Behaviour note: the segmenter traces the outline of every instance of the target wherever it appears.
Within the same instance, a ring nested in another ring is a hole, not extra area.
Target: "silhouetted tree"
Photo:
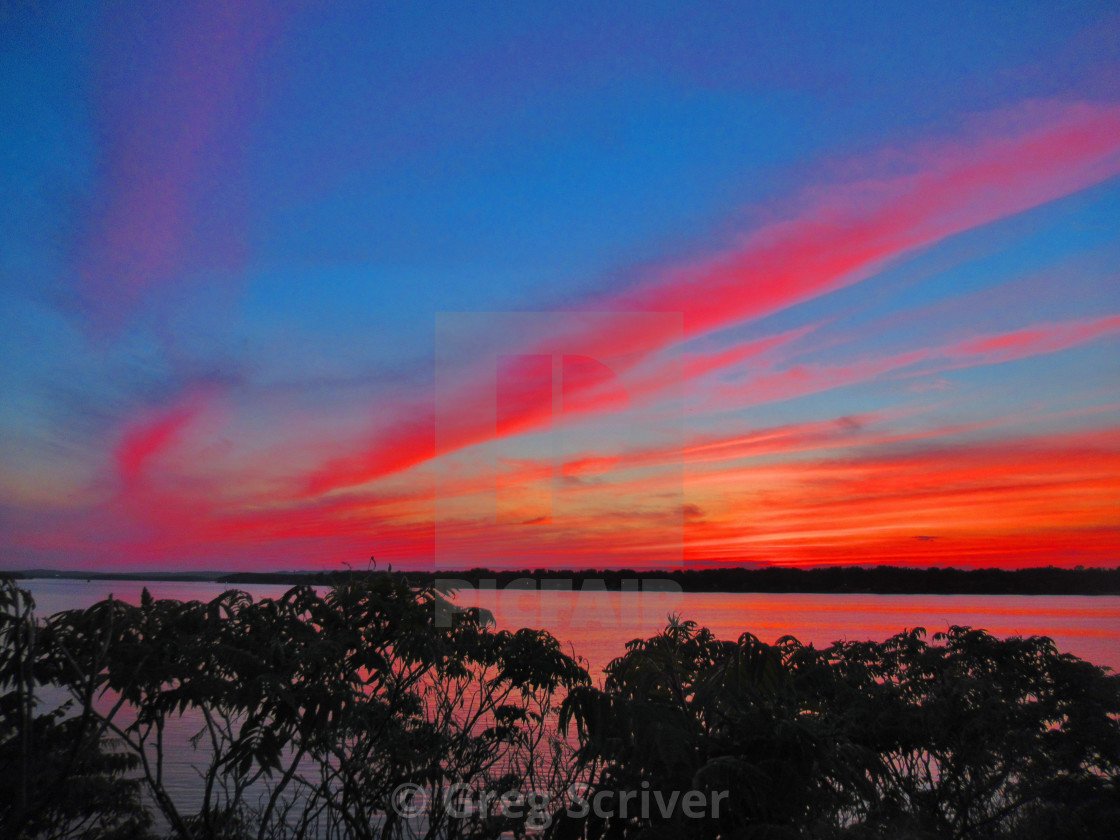
[[[1120,678],[1073,656],[1057,652],[1051,640],[1043,637],[1000,639],[972,628],[952,627],[927,644],[920,628],[879,643],[853,642],[835,644],[826,654],[838,677],[830,683],[829,714],[842,721],[850,736],[877,756],[867,773],[874,782],[871,794],[849,797],[846,818],[856,826],[850,833],[860,836],[896,836],[903,830],[932,832],[932,836],[955,838],[1099,836],[1105,814],[1120,816],[1116,794],[1120,760]],[[1037,833],[1043,823],[1051,825],[1043,835]]]
[[[562,721],[579,729],[582,759],[594,772],[595,788],[638,795],[643,789],[669,791],[730,792],[720,816],[691,821],[680,812],[615,815],[605,820],[588,819],[578,829],[587,837],[993,838],[1114,836],[1120,811],[1120,677],[1055,649],[1049,638],[998,639],[980,630],[953,627],[927,644],[923,630],[906,631],[883,642],[844,642],[818,652],[787,636],[770,646],[747,634],[735,642],[720,641],[691,622],[674,621],[658,636],[629,643],[626,654],[610,664],[604,688],[574,688],[563,709]]]
[[[455,613],[451,626],[442,627],[436,618],[453,613],[431,587],[414,587],[398,576],[365,577],[337,585],[323,597],[308,588],[294,588],[280,598],[255,601],[244,592],[230,591],[208,603],[152,599],[145,590],[139,606],[111,600],[54,615],[38,628],[41,661],[48,663],[52,680],[69,692],[91,737],[110,735],[123,746],[122,765],[137,766],[152,802],[175,834],[184,838],[343,836],[347,837],[470,836],[499,817],[486,809],[450,820],[438,794],[456,781],[480,790],[566,783],[573,768],[551,722],[554,693],[588,681],[587,673],[546,632],[496,632],[478,610]],[[170,751],[183,748],[168,739],[173,721],[186,714],[198,721],[201,807],[187,809],[169,787],[165,770]],[[392,809],[393,790],[405,781],[424,786],[434,794],[427,812],[407,822]],[[524,817],[500,820],[505,829],[524,831]],[[29,786],[40,795],[48,779],[36,778]],[[59,751],[41,743],[44,755],[57,756]]]

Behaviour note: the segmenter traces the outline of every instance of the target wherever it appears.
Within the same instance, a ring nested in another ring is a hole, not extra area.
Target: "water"
[[[837,640],[881,640],[908,628],[923,627],[931,634],[958,625],[982,628],[999,637],[1043,635],[1051,637],[1060,651],[1069,652],[1094,663],[1120,670],[1120,596],[1031,596],[823,594],[689,593],[661,594],[662,604],[672,608],[661,612],[635,602],[647,597],[638,593],[609,593],[613,612],[569,610],[579,598],[575,593],[535,593],[540,600],[557,602],[553,609],[541,609],[545,618],[559,617],[542,625],[589,662],[593,674],[623,652],[624,644],[632,638],[646,638],[664,626],[667,611],[674,612],[712,630],[716,638],[732,640],[749,631],[769,644],[788,634],[822,648]],[[498,626],[509,626],[506,611],[497,609]]]
[[[594,675],[623,651],[627,641],[657,633],[671,612],[710,628],[720,639],[735,639],[747,631],[770,643],[787,634],[820,647],[837,640],[881,640],[904,629],[922,626],[932,633],[954,624],[983,628],[998,636],[1050,635],[1060,650],[1120,671],[1120,596],[922,595],[617,592],[585,591],[484,591],[460,593],[459,602],[491,609],[500,628],[536,627],[548,630],[572,652],[586,660]],[[38,615],[87,606],[110,595],[136,604],[145,585],[156,599],[209,600],[231,587],[218,583],[60,580],[37,579],[21,582],[35,597]],[[282,585],[242,586],[256,598],[277,597],[290,588]]]

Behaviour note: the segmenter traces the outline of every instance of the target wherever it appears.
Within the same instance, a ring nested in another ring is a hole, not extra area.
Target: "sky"
[[[1117,566],[1120,547],[1120,15],[1104,2],[795,3],[400,3],[307,2],[51,3],[14,0],[0,10],[0,569],[241,570],[365,568],[370,558],[402,568],[898,564],[970,567]]]

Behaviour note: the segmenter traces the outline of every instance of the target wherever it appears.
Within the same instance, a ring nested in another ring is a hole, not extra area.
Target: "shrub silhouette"
[[[769,646],[748,633],[735,642],[720,641],[693,623],[674,620],[659,636],[634,642],[608,668],[604,688],[574,688],[563,707],[562,721],[579,729],[582,761],[596,768],[596,784],[613,791],[672,790],[731,791],[727,806],[717,818],[687,819],[682,813],[617,816],[588,824],[589,837],[882,837],[993,838],[1114,836],[1120,812],[1117,781],[1120,770],[1120,678],[1072,656],[1058,653],[1049,638],[999,639],[979,630],[954,626],[928,643],[921,628],[880,642],[843,642],[819,651],[786,637]]]

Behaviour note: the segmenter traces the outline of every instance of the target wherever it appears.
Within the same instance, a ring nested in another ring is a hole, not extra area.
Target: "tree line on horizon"
[[[528,579],[540,585],[555,582],[574,587],[595,586],[621,591],[639,581],[666,581],[687,592],[766,593],[970,594],[1065,595],[1120,595],[1120,568],[1090,567],[1063,568],[1051,566],[1014,569],[877,566],[781,567],[721,567],[647,570],[636,569],[491,569],[480,567],[463,570],[412,569],[407,572],[413,581],[436,584],[443,580],[458,580],[472,586],[491,585],[501,588]],[[330,586],[357,577],[393,574],[387,570],[349,570],[244,572],[217,574],[197,572],[124,572],[114,573],[41,570],[0,572],[0,579],[55,578],[84,578],[100,580],[157,580],[212,581],[232,585],[270,584]]]
[[[0,801],[2,836],[24,839],[239,840],[274,838],[483,838],[537,836],[560,840],[753,838],[1031,840],[1114,836],[1120,821],[1120,676],[1057,649],[1047,637],[998,639],[977,628],[951,627],[930,637],[918,627],[881,642],[838,642],[820,650],[788,636],[768,645],[749,633],[729,641],[674,615],[660,634],[630,642],[598,681],[549,634],[541,630],[497,631],[480,610],[455,611],[449,623],[445,592],[400,575],[353,575],[322,594],[302,585],[273,600],[231,590],[208,602],[153,599],[146,590],[138,605],[111,599],[40,619],[31,596],[10,580],[0,584],[0,774],[11,793]],[[576,782],[586,791],[639,796],[643,790],[730,792],[726,808],[699,820],[679,811],[573,817],[559,805]],[[476,790],[548,792],[554,807],[545,826],[499,804],[450,815],[440,797],[459,783]],[[197,788],[188,802],[169,782],[165,765],[176,748],[170,735],[185,715],[196,726]],[[405,818],[394,809],[394,793],[406,782],[433,793],[424,812]]]
[[[433,583],[445,579],[458,579],[476,587],[485,583],[501,588],[521,580],[570,582],[575,590],[589,583],[617,591],[636,581],[667,581],[677,584],[684,592],[929,594],[1120,595],[1120,568],[1074,568],[1042,567],[1018,569],[961,569],[949,567],[906,567],[880,566],[836,566],[807,569],[771,566],[758,568],[722,567],[668,570],[597,569],[577,570],[555,569],[493,570],[480,567],[462,571],[444,570],[409,570],[408,575],[414,580]],[[219,582],[229,584],[272,583],[293,584],[330,584],[352,576],[387,574],[375,570],[363,571],[290,573],[282,572],[238,572],[220,577]]]

